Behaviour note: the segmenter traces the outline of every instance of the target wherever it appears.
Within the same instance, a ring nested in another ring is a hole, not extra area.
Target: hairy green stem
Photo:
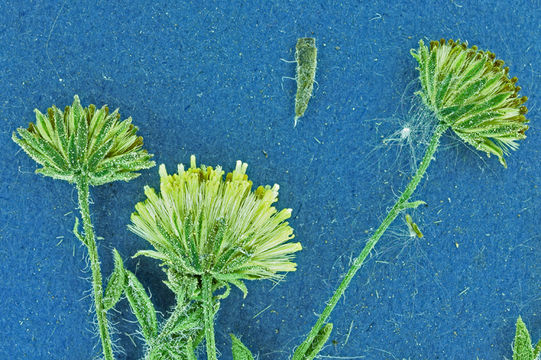
[[[419,203],[409,203],[408,200],[412,195],[425,173],[430,163],[439,144],[439,139],[449,126],[441,122],[437,126],[433,134],[425,154],[415,174],[403,193],[391,209],[383,221],[368,241],[358,257],[356,258],[338,287],[329,301],[305,340],[296,350],[293,356],[292,360],[303,360],[307,351],[349,285],[354,276],[385,231],[403,209],[416,207]]]
[[[214,306],[212,290],[212,277],[205,273],[202,277],[202,299],[203,303],[204,323],[206,344],[207,360],[217,360],[215,341],[214,328]]]
[[[91,265],[93,293],[99,332],[101,340],[104,358],[106,360],[113,360],[112,343],[110,337],[106,315],[106,311],[103,304],[103,291],[102,278],[97,248],[90,216],[89,205],[89,184],[87,176],[80,176],[76,182],[78,193],[78,200],[80,213],[82,218],[84,233],[84,241],[88,251]]]

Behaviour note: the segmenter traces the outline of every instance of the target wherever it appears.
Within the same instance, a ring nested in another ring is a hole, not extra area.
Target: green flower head
[[[301,244],[288,242],[294,237],[293,230],[285,220],[291,216],[291,209],[278,210],[271,205],[277,200],[279,186],[259,186],[254,192],[246,174],[247,164],[238,161],[235,170],[223,177],[224,173],[220,166],[215,168],[203,166],[196,167],[195,156],[191,156],[191,167],[185,171],[183,164],[179,164],[177,174],[168,175],[164,165],[160,166],[160,193],[149,187],[145,187],[146,200],[137,204],[132,217],[131,231],[148,241],[156,249],[137,253],[161,260],[166,267],[169,279],[166,283],[173,290],[187,277],[197,277],[208,273],[219,283],[231,283],[244,289],[241,280],[262,279],[276,279],[281,272],[295,271],[296,265],[291,260],[293,253],[301,250]]]
[[[524,139],[528,121],[524,116],[528,109],[523,105],[527,98],[519,96],[520,87],[516,86],[517,78],[508,78],[509,67],[503,67],[504,61],[496,59],[494,54],[488,51],[481,51],[475,46],[470,47],[464,42],[443,39],[439,41],[432,41],[429,48],[420,40],[419,49],[410,51],[418,62],[422,89],[419,94],[428,108],[434,112],[439,120],[448,124],[461,139],[478,149],[497,156],[502,165],[506,166],[504,156],[518,147],[516,141]]]
[[[82,108],[79,98],[76,94],[72,106],[67,106],[63,112],[54,106],[48,109],[47,114],[42,114],[39,110],[35,109],[36,123],[30,123],[28,129],[21,128],[17,129],[19,137],[14,132],[12,139],[30,156],[43,167],[35,171],[46,176],[74,182],[81,176],[86,176],[91,185],[99,185],[118,180],[127,181],[138,176],[137,171],[155,166],[150,156],[146,151],[142,149],[143,139],[136,135],[137,127],[131,124],[131,118],[121,121],[117,110],[110,114],[106,105],[99,109],[92,105],[87,108]]]

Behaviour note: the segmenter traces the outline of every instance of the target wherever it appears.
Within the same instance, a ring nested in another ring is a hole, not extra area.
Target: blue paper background
[[[3,1],[0,5],[1,172],[0,179],[0,359],[91,359],[100,353],[93,324],[85,252],[71,233],[76,212],[76,193],[71,185],[32,174],[37,165],[10,140],[12,131],[33,121],[33,109],[70,105],[74,94],[79,94],[83,104],[118,106],[123,117],[132,116],[156,161],[172,169],[195,153],[203,163],[232,169],[237,158],[249,163],[249,174],[256,184],[279,182],[282,191],[278,206],[294,208],[291,224],[305,249],[297,255],[298,270],[276,286],[268,282],[251,282],[246,300],[236,291],[223,303],[217,320],[217,343],[223,359],[231,359],[229,332],[237,334],[261,360],[287,359],[309,330],[345,270],[407,181],[408,159],[408,147],[383,146],[381,140],[404,124],[411,99],[402,95],[416,85],[415,60],[408,54],[420,39],[459,38],[493,51],[507,62],[529,99],[531,127],[519,150],[510,156],[507,169],[448,135],[415,196],[429,204],[412,214],[426,236],[421,239],[409,239],[403,219],[398,219],[354,281],[331,318],[335,328],[323,357],[378,359],[510,359],[515,319],[522,314],[535,340],[541,337],[540,195],[541,177],[539,117],[541,9],[540,1],[372,1],[368,2],[296,1],[251,2],[247,1],[127,1]],[[97,234],[105,239],[99,243],[104,275],[112,272],[111,248],[116,247],[152,294],[159,310],[165,313],[173,303],[156,262],[128,257],[148,245],[125,229],[135,203],[143,199],[143,184],[158,185],[157,167],[129,183],[115,183],[92,189],[92,214]],[[295,65],[280,60],[292,60],[297,37],[315,36],[319,50],[317,88],[304,118],[293,128],[295,82],[281,77],[294,77]],[[118,323],[116,341],[126,352],[117,359],[139,359],[144,351],[125,300],[109,318]]]

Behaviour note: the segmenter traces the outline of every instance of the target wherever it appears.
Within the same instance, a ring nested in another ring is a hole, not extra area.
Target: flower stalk
[[[103,292],[102,277],[97,247],[90,216],[89,205],[89,185],[88,178],[83,175],[77,178],[76,183],[78,194],[78,198],[79,210],[82,218],[84,233],[84,243],[87,248],[91,265],[93,294],[99,333],[101,340],[104,359],[109,360],[113,360],[112,344],[108,328],[108,323],[103,302]]]
[[[428,147],[418,169],[413,177],[400,197],[395,203],[383,221],[368,241],[357,258],[356,258],[336,290],[332,296],[307,337],[294,353],[292,360],[299,360],[304,359],[307,351],[314,341],[352,280],[357,272],[361,267],[367,257],[390,225],[403,210],[410,208],[415,208],[425,202],[421,201],[408,202],[423,177],[439,145],[441,137],[448,127],[445,123],[440,123],[434,132]]]

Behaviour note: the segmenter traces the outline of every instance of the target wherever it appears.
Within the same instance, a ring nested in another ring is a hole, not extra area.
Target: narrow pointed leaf
[[[127,284],[125,290],[126,296],[130,304],[131,308],[137,319],[141,328],[143,335],[148,342],[151,342],[157,335],[158,329],[155,309],[143,286],[132,272],[126,270],[127,278]]]
[[[308,349],[304,358],[306,360],[313,360],[320,352],[330,336],[333,328],[333,323],[327,323],[319,332],[312,343]]]
[[[232,341],[232,350],[233,360],[254,360],[254,358],[252,354],[248,348],[236,337],[232,334],[230,334]]]
[[[235,279],[231,279],[228,281],[242,291],[243,295],[243,298],[246,298],[248,291],[246,286],[242,280]]]
[[[530,335],[527,329],[525,324],[519,315],[516,324],[516,330],[514,342],[513,353],[513,360],[534,360],[534,351],[532,347]]]
[[[126,281],[127,277],[124,268],[122,259],[116,249],[113,250],[114,256],[114,270],[108,282],[105,292],[103,300],[104,307],[106,311],[114,307],[119,300],[123,292],[126,285]]]

